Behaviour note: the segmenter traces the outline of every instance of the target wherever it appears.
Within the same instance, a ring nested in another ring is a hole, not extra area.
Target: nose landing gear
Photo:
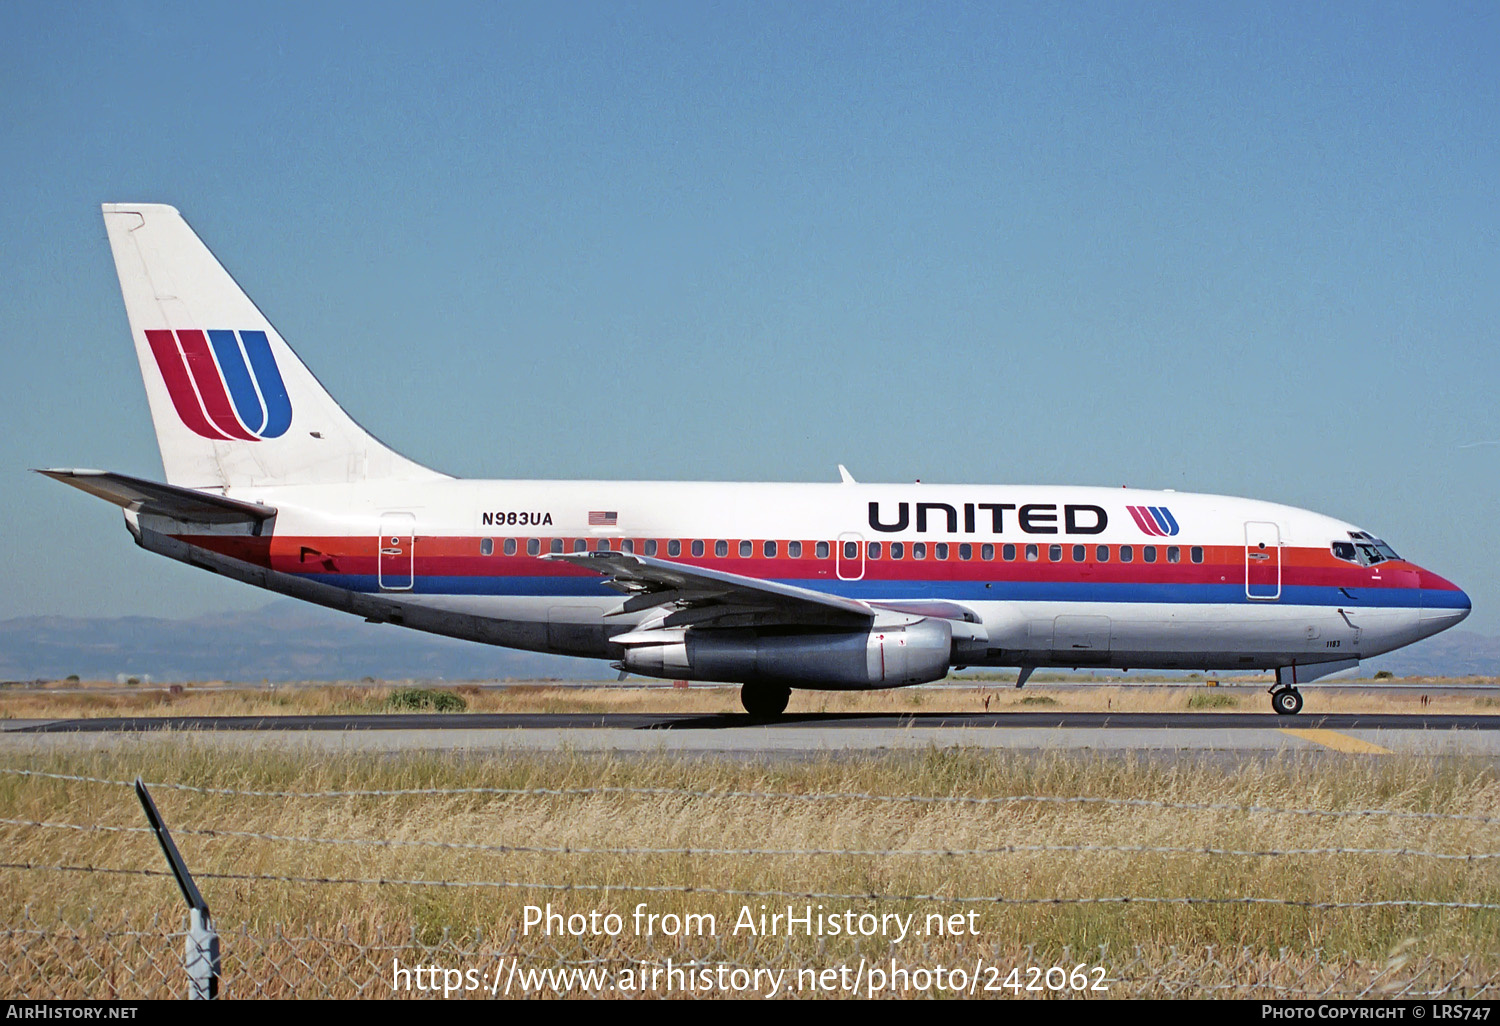
[[[1273,710],[1279,715],[1296,715],[1303,708],[1303,699],[1296,687],[1288,686],[1279,686],[1271,691],[1271,701]]]

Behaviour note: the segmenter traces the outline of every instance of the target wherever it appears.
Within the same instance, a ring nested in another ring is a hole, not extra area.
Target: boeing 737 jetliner
[[[647,676],[740,683],[745,710],[764,718],[784,712],[792,688],[875,689],[937,681],[956,665],[1020,667],[1018,686],[1038,667],[1275,670],[1272,708],[1293,715],[1304,704],[1296,686],[1437,633],[1467,617],[1470,598],[1454,584],[1400,557],[1376,535],[1331,517],[1261,501],[1211,495],[1082,487],[861,484],[841,469],[841,484],[789,484],[459,480],[421,466],[387,448],[347,416],[180,216],[163,204],[109,204],[103,211],[164,465],[166,483],[95,470],[53,469],[42,473],[123,507],[126,527],[143,548],[253,585],[382,622],[513,648],[612,660],[619,669]]]

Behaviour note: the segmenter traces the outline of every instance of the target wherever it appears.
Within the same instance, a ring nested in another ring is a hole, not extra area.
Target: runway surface
[[[1047,728],[1096,728],[1255,730],[1270,728],[1401,730],[1500,730],[1500,715],[1327,714],[1286,717],[1269,714],[1186,713],[1117,713],[977,712],[913,714],[899,713],[853,714],[827,713],[786,715],[771,721],[758,721],[743,713],[701,714],[587,713],[388,714],[256,717],[135,717],[16,721],[5,729],[28,733],[93,732],[133,732],[159,730],[263,731],[598,729],[633,730],[721,730],[754,727],[776,731],[816,725],[822,729]]]
[[[805,714],[758,722],[744,714],[418,714],[258,717],[144,717],[0,721],[0,750],[27,751],[155,744],[175,738],[229,748],[294,748],[332,753],[431,750],[495,752],[554,751],[664,752],[749,755],[802,754],[956,747],[1040,751],[1276,753],[1282,751],[1334,751],[1358,755],[1407,754],[1500,757],[1500,715],[1297,715],[1210,713],[1087,713],[1001,712],[943,714]]]

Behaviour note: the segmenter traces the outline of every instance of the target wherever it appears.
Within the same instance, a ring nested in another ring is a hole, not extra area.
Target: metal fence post
[[[185,949],[185,966],[189,979],[189,999],[213,999],[217,997],[220,971],[220,946],[207,905],[191,876],[169,832],[143,782],[139,776],[134,781],[136,793],[189,908],[189,925]]]
[[[197,1001],[217,998],[220,967],[220,942],[206,909],[191,908],[189,915],[189,931],[186,939],[185,964],[189,979],[189,998]]]

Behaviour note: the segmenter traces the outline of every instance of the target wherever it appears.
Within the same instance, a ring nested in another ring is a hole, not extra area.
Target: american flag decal
[[[618,514],[616,511],[590,511],[588,515],[588,522],[589,526],[617,526]]]

